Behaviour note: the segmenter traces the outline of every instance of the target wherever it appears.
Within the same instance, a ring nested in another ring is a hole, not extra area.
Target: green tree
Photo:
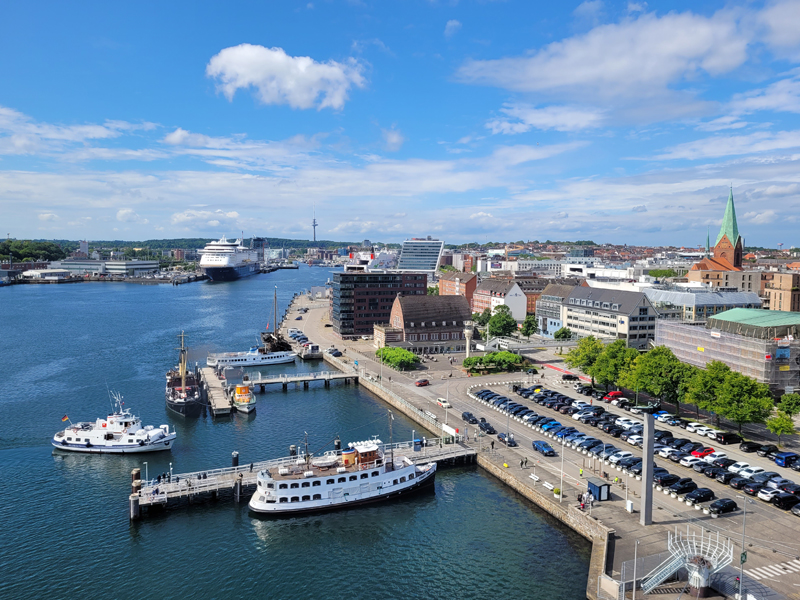
[[[500,336],[507,336],[516,331],[517,331],[517,324],[515,320],[512,316],[509,308],[505,305],[501,305],[496,308],[495,313],[490,319],[488,323],[488,334],[493,337]]]
[[[679,417],[682,403],[686,402],[686,396],[695,376],[697,376],[699,369],[693,365],[680,362],[677,368],[679,382],[678,387],[677,396],[675,404],[676,409],[675,414]]]
[[[637,351],[627,347],[625,340],[616,340],[605,347],[603,351],[598,357],[590,369],[590,374],[599,384],[604,385],[607,392],[610,385],[615,384],[619,381],[622,370],[627,368],[629,364],[633,362],[638,355]]]
[[[675,270],[671,269],[656,269],[648,271],[648,275],[657,278],[664,278],[675,277],[679,275]]]
[[[768,386],[760,383],[751,378],[737,372],[731,371],[726,377],[717,397],[716,412],[731,421],[737,424],[740,435],[744,423],[764,423],[773,411],[774,405]]]
[[[728,366],[720,361],[711,361],[706,364],[706,369],[699,369],[688,385],[684,398],[686,402],[695,406],[699,417],[701,409],[716,413],[720,412],[717,408],[717,400],[723,385],[731,371]]]
[[[571,368],[578,368],[592,377],[592,386],[594,386],[594,378],[592,374],[592,368],[605,349],[603,342],[599,339],[593,336],[589,336],[579,340],[576,347],[571,349],[567,354],[565,358],[565,363]]]
[[[626,380],[626,386],[640,391],[644,391],[662,401],[675,402],[677,398],[680,384],[680,362],[670,349],[663,346],[659,346],[640,356],[635,360],[633,369],[629,371]]]
[[[491,318],[492,313],[490,308],[486,308],[482,313],[473,313],[473,319],[477,325],[482,326],[486,326]]]
[[[795,431],[794,423],[792,417],[784,411],[778,410],[776,415],[771,417],[766,422],[767,429],[778,437],[778,445],[782,447],[781,438],[782,435],[793,435]]]
[[[778,410],[783,412],[792,417],[793,417],[800,413],[800,394],[793,393],[791,394],[784,394],[780,399]]]
[[[528,314],[522,324],[521,330],[521,334],[525,336],[529,339],[531,335],[537,334],[538,330],[538,325],[537,320],[535,314]]]
[[[566,327],[562,327],[554,333],[554,339],[559,340],[568,340],[572,338],[572,333],[570,329]]]
[[[433,296],[437,296],[439,295],[439,291],[438,287],[428,287],[427,290],[427,295]]]
[[[400,370],[413,369],[420,360],[418,356],[411,352],[401,348],[391,348],[385,347],[377,350],[375,354],[383,363]]]

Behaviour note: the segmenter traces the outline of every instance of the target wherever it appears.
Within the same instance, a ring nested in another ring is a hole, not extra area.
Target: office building
[[[438,283],[440,296],[457,295],[465,297],[471,306],[474,293],[477,286],[477,275],[470,273],[460,273],[449,272],[440,274]]]
[[[403,272],[414,272],[431,274],[435,273],[439,265],[441,255],[443,251],[444,245],[443,241],[433,239],[429,236],[426,238],[413,238],[403,242],[398,260],[397,270]]]

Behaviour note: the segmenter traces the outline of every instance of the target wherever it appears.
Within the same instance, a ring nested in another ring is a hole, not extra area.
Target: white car
[[[572,417],[574,420],[578,420],[589,412],[585,410],[581,410],[573,414]]]
[[[641,444],[643,441],[643,437],[639,435],[628,436],[627,441],[628,443],[635,446]]]
[[[715,429],[704,426],[699,426],[694,428],[694,432],[698,434],[699,435],[707,437],[709,433],[716,433]]]
[[[576,400],[578,401],[573,402],[572,406],[576,407],[580,409],[589,408],[590,406],[587,402],[580,400]]]
[[[633,453],[628,451],[619,451],[612,455],[608,459],[611,464],[617,464],[619,461],[633,456]]]
[[[687,456],[681,460],[679,464],[685,467],[691,467],[695,464],[703,460],[700,458],[691,456]]]
[[[673,418],[673,415],[669,413],[665,413],[660,415],[655,419],[660,422],[665,422]]]
[[[741,477],[750,478],[761,473],[765,472],[765,469],[760,467],[755,466],[752,466],[741,469],[737,474]]]
[[[678,450],[668,446],[659,451],[659,455],[664,458],[669,458],[672,454],[676,454],[680,451]]]
[[[766,502],[771,502],[773,498],[783,491],[774,488],[770,488],[764,487],[758,492],[757,497],[762,500]]]
[[[746,462],[737,462],[728,467],[728,471],[738,474],[744,469],[748,468],[752,465]]]
[[[727,454],[728,453],[717,451],[708,455],[704,458],[707,462],[712,463],[717,460],[729,457]]]
[[[642,412],[641,408],[633,407],[631,407],[629,412],[632,414],[638,414],[636,415],[642,414]]]
[[[655,443],[654,444],[654,453],[659,453],[664,449],[669,447],[657,442]]]
[[[621,425],[626,430],[636,426],[638,426],[642,427],[643,425],[644,424],[640,421],[633,419],[629,419],[629,423]]]
[[[695,432],[697,427],[702,427],[704,426],[700,423],[695,422],[691,422],[687,424],[686,429],[687,432]]]

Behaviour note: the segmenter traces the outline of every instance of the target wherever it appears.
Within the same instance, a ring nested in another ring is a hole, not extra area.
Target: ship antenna
[[[107,382],[106,380],[106,384],[109,402],[111,407],[112,415],[114,411],[114,407],[112,399],[112,395],[109,387]]]
[[[394,418],[391,409],[388,412],[389,419],[390,441],[390,463],[391,467],[390,470],[394,470],[393,437],[393,422]]]
[[[305,452],[306,464],[308,467],[308,464],[310,459],[308,449],[308,436],[307,432],[304,432],[305,436],[305,440],[304,445],[305,443]]]

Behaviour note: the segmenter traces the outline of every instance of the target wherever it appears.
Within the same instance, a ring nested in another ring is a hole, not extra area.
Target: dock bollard
[[[138,520],[140,517],[140,513],[139,498],[138,494],[131,494],[129,497],[130,520]]]
[[[142,484],[142,480],[137,480],[132,483],[132,494],[139,496],[141,491]]]
[[[234,451],[232,454],[232,467],[235,468],[239,466],[239,455],[238,451]]]
[[[132,483],[136,481],[141,479],[141,469],[139,468],[134,468],[131,472],[131,481]]]

